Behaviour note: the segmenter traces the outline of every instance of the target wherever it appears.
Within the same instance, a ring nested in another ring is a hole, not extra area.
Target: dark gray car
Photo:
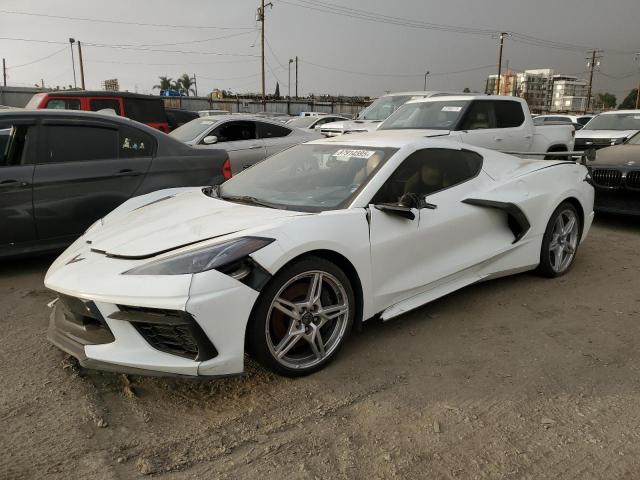
[[[228,157],[224,150],[206,150],[194,149],[156,130],[126,118],[86,112],[54,111],[12,111],[0,113],[0,258],[36,252],[57,250],[69,244],[92,224],[131,197],[166,188],[222,184],[224,164]]]

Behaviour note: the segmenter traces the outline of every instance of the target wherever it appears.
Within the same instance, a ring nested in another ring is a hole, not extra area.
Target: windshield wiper
[[[284,209],[282,206],[264,201],[252,196],[229,196],[217,195],[220,199],[229,201],[234,202],[239,202],[252,204],[269,208],[276,209]]]

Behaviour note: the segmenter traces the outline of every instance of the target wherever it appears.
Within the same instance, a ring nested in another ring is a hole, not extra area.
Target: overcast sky
[[[336,11],[334,5],[418,21],[489,31],[507,31],[565,44],[604,49],[604,56],[594,80],[596,91],[610,90],[620,100],[639,82],[640,70],[632,52],[640,51],[638,27],[640,0],[321,0],[310,2],[299,0],[272,0],[274,7],[267,10],[267,91],[272,93],[278,80],[282,94],[287,94],[288,58],[299,56],[299,94],[378,95],[387,91],[422,90],[425,70],[431,71],[427,88],[443,90],[483,90],[487,74],[495,73],[497,61],[497,39],[483,33],[475,35],[364,20],[360,11],[348,16],[320,11],[316,9]],[[260,91],[260,40],[255,16],[258,0],[127,1],[123,0],[0,0],[0,56],[7,58],[9,85],[31,86],[43,79],[47,86],[73,84],[68,37],[82,40],[87,88],[99,89],[103,80],[118,77],[122,89],[149,93],[161,74],[175,78],[183,73],[196,73],[200,95],[218,87],[242,93]],[[586,77],[585,48],[553,48],[522,43],[524,36],[505,40],[504,65],[518,70],[551,67],[558,72]],[[192,27],[188,28],[103,23],[21,15],[6,11]],[[63,43],[39,43],[6,39],[17,38]],[[48,58],[29,65],[19,66],[52,55]]]

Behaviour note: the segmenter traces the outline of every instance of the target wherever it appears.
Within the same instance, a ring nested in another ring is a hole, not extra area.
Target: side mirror
[[[206,136],[203,140],[204,144],[208,145],[215,144],[218,142],[218,137],[214,135],[209,135],[211,136]]]
[[[425,208],[432,209],[437,209],[436,205],[428,203],[424,196],[414,193],[407,193],[402,196],[397,204],[379,204],[375,205],[375,209],[397,215],[410,220],[415,219],[414,209],[421,209]]]

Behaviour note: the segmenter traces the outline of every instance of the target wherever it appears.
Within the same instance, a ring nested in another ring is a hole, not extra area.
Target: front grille
[[[640,171],[631,171],[627,173],[626,182],[627,187],[636,189],[640,189]]]
[[[69,337],[75,341],[84,345],[112,343],[115,339],[106,322],[93,301],[85,301],[78,298],[60,294],[58,299],[59,303],[59,312],[61,316],[58,323],[58,327]]]
[[[612,169],[595,169],[592,173],[592,177],[596,185],[602,187],[611,188],[615,188],[621,186],[622,174],[620,171]]]
[[[163,352],[198,361],[208,360],[215,357],[218,353],[214,346],[196,321],[187,312],[117,305],[120,310],[109,315],[109,319],[129,321],[134,327],[153,348]]]

